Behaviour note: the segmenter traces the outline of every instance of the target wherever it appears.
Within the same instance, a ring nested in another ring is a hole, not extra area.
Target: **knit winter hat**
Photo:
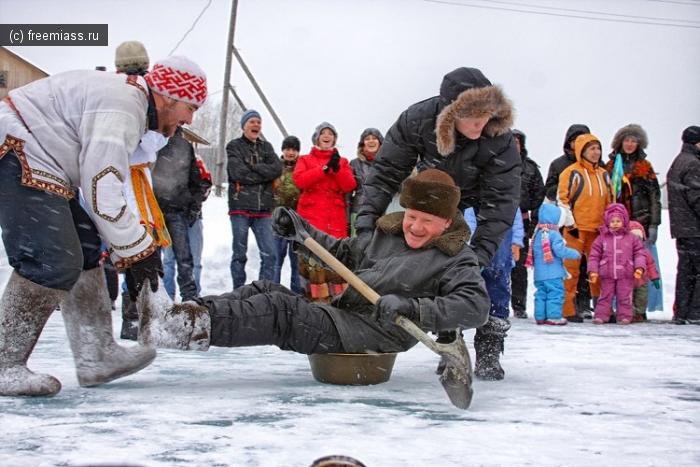
[[[289,136],[288,136],[283,140],[281,149],[283,150],[288,148],[293,149],[297,151],[300,151],[300,139],[295,136],[291,135]]]
[[[261,116],[259,112],[253,109],[247,109],[243,114],[241,118],[240,123],[241,129],[243,129],[247,121],[251,118],[257,118],[261,120]]]
[[[329,123],[324,121],[316,127],[312,135],[312,145],[316,146],[320,135],[323,129],[326,128],[330,129],[333,133],[335,138],[333,143],[334,147],[337,142],[338,135],[336,130],[334,126]]]
[[[206,74],[198,65],[186,57],[182,56],[170,56],[154,64],[152,71],[144,76],[152,91],[161,95],[198,106],[203,105],[207,97],[207,87]]]
[[[457,207],[461,196],[461,192],[450,175],[438,169],[430,168],[421,172],[413,178],[406,179],[403,183],[399,200],[400,205],[405,208],[413,209],[445,219],[452,219],[457,212]]]
[[[628,227],[629,225],[629,216],[626,208],[623,204],[617,203],[612,203],[605,208],[604,215],[604,225],[609,226],[611,220],[616,217],[620,218],[623,222],[623,226]]]
[[[700,142],[700,127],[696,126],[690,126],[684,130],[682,135],[682,139],[683,143],[690,144],[694,145]]]
[[[644,227],[643,228],[642,224],[636,221],[630,221],[629,224],[629,228],[631,233],[635,235],[642,240],[645,240],[646,238]]]
[[[358,144],[358,148],[359,148],[363,147],[365,138],[370,135],[374,135],[379,140],[380,144],[383,144],[384,140],[384,136],[382,134],[378,129],[374,128],[366,128],[362,133],[359,140]]]
[[[120,44],[115,51],[115,65],[117,72],[124,73],[130,70],[148,70],[150,62],[148,54],[144,45],[138,41],[127,41]]]

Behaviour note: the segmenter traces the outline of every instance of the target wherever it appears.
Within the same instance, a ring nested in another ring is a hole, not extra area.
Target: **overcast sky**
[[[700,1],[694,0],[522,0],[500,1],[468,0],[431,1],[417,0],[239,0],[234,43],[288,131],[302,139],[302,152],[308,151],[313,128],[324,119],[337,126],[341,154],[352,158],[362,129],[373,125],[385,133],[401,112],[411,104],[437,94],[443,75],[461,65],[480,68],[492,82],[500,84],[516,105],[515,127],[527,133],[529,154],[539,162],[544,176],[551,160],[561,154],[565,131],[571,123],[586,123],[602,141],[606,155],[614,132],[626,123],[640,123],[649,133],[648,155],[662,179],[680,147],[681,130],[690,125],[700,125]],[[105,64],[112,71],[116,46],[124,40],[139,40],[147,46],[152,62],[173,52],[189,56],[203,67],[209,76],[211,98],[221,98],[231,0],[145,1],[1,0],[0,13],[4,23],[109,23],[109,47],[9,47],[50,73]],[[261,110],[265,134],[278,150],[282,137],[235,59],[231,81],[247,106]]]

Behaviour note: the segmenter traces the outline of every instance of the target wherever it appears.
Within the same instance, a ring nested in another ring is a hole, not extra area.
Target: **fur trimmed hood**
[[[435,131],[438,152],[443,156],[447,156],[454,151],[456,138],[455,121],[462,118],[489,116],[490,118],[483,131],[484,136],[491,137],[502,135],[509,131],[514,119],[514,111],[512,102],[508,99],[498,85],[488,86],[468,89],[459,94],[455,100],[441,111],[437,118]]]
[[[621,152],[623,140],[629,136],[636,138],[639,144],[639,149],[644,150],[648,147],[648,137],[646,132],[639,124],[629,124],[619,129],[615,134],[612,141],[611,146],[614,153]]]
[[[426,249],[434,247],[451,257],[457,255],[469,239],[471,235],[471,231],[462,214],[457,210],[451,224],[445,232],[445,233],[427,242],[421,249]],[[401,211],[388,214],[381,217],[377,220],[377,228],[389,235],[403,237],[403,219],[405,212]]]

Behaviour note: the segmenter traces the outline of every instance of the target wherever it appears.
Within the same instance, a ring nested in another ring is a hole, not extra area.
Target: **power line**
[[[587,13],[597,15],[617,17],[625,18],[642,19],[656,21],[668,21],[700,24],[700,21],[686,20],[681,20],[664,18],[640,16],[625,14],[620,14],[600,12],[597,11],[583,10],[555,7],[518,3],[494,0],[476,0],[487,3],[492,3],[526,7],[538,8],[548,10],[552,10],[565,11],[579,13]],[[653,1],[660,1],[658,0],[650,0]]]
[[[620,19],[598,18],[587,16],[561,14],[557,13],[541,12],[498,7],[485,6],[461,3],[453,1],[441,0],[423,0],[427,2],[446,4],[458,6],[476,8],[525,13],[550,16],[575,18],[609,22],[654,25],[676,27],[700,29],[700,26],[676,24],[659,23],[655,22],[626,20]],[[547,8],[545,7],[537,7],[540,8]]]
[[[172,55],[177,49],[179,46],[185,39],[190,32],[193,31],[197,23],[204,13],[209,7],[211,4],[212,0],[210,0],[195,20],[189,30],[185,33],[181,39],[176,45],[172,51],[168,54],[168,56]]]
[[[689,0],[692,2],[690,3],[677,1],[667,0],[646,0],[648,1],[664,3],[670,3],[682,5],[699,6],[700,6],[700,3],[696,0]]]

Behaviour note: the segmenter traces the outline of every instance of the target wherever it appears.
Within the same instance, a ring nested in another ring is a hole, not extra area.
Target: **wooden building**
[[[7,96],[9,91],[17,88],[34,81],[49,76],[47,72],[15,53],[4,47],[0,46],[0,100]]]

